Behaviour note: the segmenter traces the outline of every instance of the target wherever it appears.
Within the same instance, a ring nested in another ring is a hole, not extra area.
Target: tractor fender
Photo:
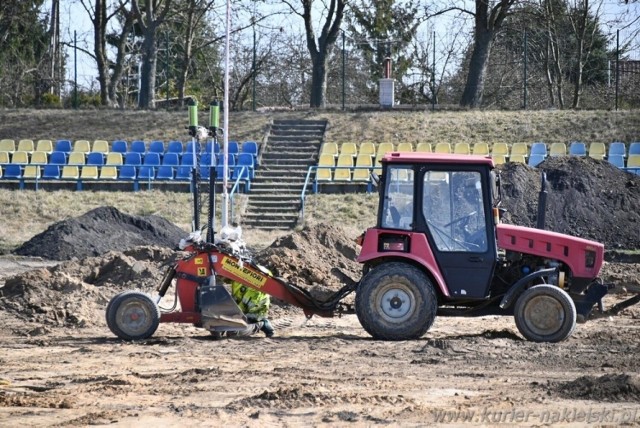
[[[547,276],[556,272],[557,272],[557,268],[549,268],[547,269],[542,269],[531,273],[521,278],[512,285],[502,299],[499,305],[500,308],[504,309],[508,308],[512,304],[515,299],[526,287],[531,281],[537,278]]]

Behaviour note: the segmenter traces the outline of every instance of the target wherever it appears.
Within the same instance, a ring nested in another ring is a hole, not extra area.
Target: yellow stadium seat
[[[490,148],[488,143],[484,142],[478,142],[473,145],[473,149],[472,154],[485,156],[490,154]]]
[[[30,163],[33,164],[47,164],[48,162],[48,157],[46,152],[40,151],[36,151],[32,153]]]
[[[418,142],[416,146],[416,152],[423,152],[428,153],[432,152],[432,147],[430,143],[424,142]]]
[[[105,140],[95,140],[92,145],[91,151],[93,152],[106,153],[104,154],[109,153],[109,142]]]
[[[522,156],[525,160],[528,156],[528,147],[526,143],[523,143],[519,142],[521,143],[513,143],[512,147],[511,148],[511,157],[516,156]]]
[[[48,154],[50,154],[53,150],[53,144],[51,140],[42,139],[37,141],[35,151],[44,152]]]
[[[10,153],[5,151],[0,151],[0,164],[6,164],[10,163]]]
[[[331,143],[327,142],[323,144],[321,148],[320,154],[329,154],[334,156],[337,157],[339,153],[339,149],[337,144],[335,143]]]
[[[357,147],[354,143],[346,142],[341,144],[339,156],[345,155],[349,155],[355,157],[357,154]]]
[[[122,165],[123,163],[123,157],[121,153],[116,152],[112,152],[107,154],[105,165]]]
[[[100,170],[100,179],[112,179],[114,180],[118,178],[118,170],[117,165],[122,165],[123,161],[122,154],[118,152],[111,152],[107,154],[105,165]]]
[[[390,153],[395,151],[395,147],[394,147],[393,143],[389,143],[385,142],[386,143],[380,143],[377,148],[377,151],[374,164],[375,168],[374,170],[378,176],[381,172],[381,165],[380,161],[384,156],[385,154]]]
[[[606,155],[606,147],[604,143],[598,142],[593,142],[595,143],[590,143],[588,151],[588,156],[595,159],[602,160]]]
[[[456,142],[454,146],[454,153],[457,154],[470,154],[471,152],[470,146],[469,143],[465,142]]]
[[[79,167],[77,166],[73,166],[67,165],[63,167],[61,178],[63,179],[72,180],[70,179],[77,180],[79,177]]]
[[[16,151],[15,142],[13,139],[4,139],[0,140],[0,152],[5,152],[12,153]]]
[[[16,164],[28,164],[29,162],[29,155],[27,152],[23,151],[15,151],[12,155],[11,159],[11,163]]]
[[[557,142],[556,143],[552,143],[549,150],[549,156],[566,156],[567,154],[567,148],[565,143]]]
[[[452,149],[450,143],[441,142],[436,144],[435,149],[435,153],[452,153]]]
[[[68,161],[68,165],[84,165],[86,161],[84,152],[75,152],[75,151],[70,153]]]
[[[23,178],[28,179],[40,179],[41,175],[41,169],[39,165],[26,165],[23,174]]]
[[[334,181],[351,181],[351,169],[345,168],[337,168],[334,173]],[[338,157],[336,167],[347,167],[352,168],[354,165],[354,157],[350,154],[342,154]]]
[[[83,166],[81,172],[81,178],[84,179],[98,179],[99,175],[98,171],[98,167],[94,165],[91,165],[87,166]]]
[[[318,167],[316,173],[316,181],[332,181],[332,169],[335,165],[335,156],[329,152],[325,154],[321,154],[318,163]]]
[[[90,146],[90,142],[87,140],[77,140],[74,144],[72,152],[74,152],[89,153],[91,150]]]
[[[403,142],[399,143],[396,149],[396,151],[401,152],[413,152],[413,144],[409,142]]]
[[[640,154],[630,154],[627,160],[627,164],[626,167],[629,168],[640,168]],[[636,171],[637,174],[640,174],[640,171]]]
[[[492,158],[495,165],[498,165],[506,163],[506,156],[504,155],[492,155]]]
[[[356,167],[353,172],[353,181],[369,181],[370,171],[373,166],[372,158],[370,154],[364,153],[365,154],[359,153],[356,159]],[[357,167],[368,168],[366,169],[360,169]]]
[[[492,147],[492,153],[491,151],[492,156],[503,156],[508,157],[509,155],[509,146],[505,143],[494,143]]]
[[[526,163],[526,159],[525,155],[519,154],[514,154],[512,153],[509,159],[510,162]]]
[[[26,152],[30,154],[34,151],[34,144],[33,140],[29,139],[21,139],[18,143],[17,151],[22,151]]]
[[[374,144],[370,142],[365,142],[361,143],[359,148],[358,151],[358,155],[362,154],[367,155],[374,157],[376,154],[376,148]]]

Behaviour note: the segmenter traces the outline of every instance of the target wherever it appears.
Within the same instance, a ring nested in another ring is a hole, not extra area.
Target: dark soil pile
[[[504,219],[505,223],[535,227],[537,219],[538,196],[541,186],[540,169],[546,173],[547,189],[546,229],[601,242],[608,248],[640,249],[640,176],[627,173],[606,162],[583,157],[554,157],[546,160],[535,169],[519,163],[508,163],[501,167],[503,206],[508,211]]]
[[[0,309],[14,313],[25,320],[53,326],[74,326],[97,325],[103,322],[105,308],[110,298],[118,292],[133,289],[150,292],[158,286],[164,273],[163,266],[172,262],[180,254],[166,248],[150,246],[134,248],[123,253],[112,251],[100,256],[63,262],[53,267],[34,270],[7,279],[5,286],[1,290]]]
[[[621,375],[608,374],[599,377],[587,376],[580,377],[571,382],[561,383],[557,388],[557,392],[562,396],[567,398],[592,400],[596,401],[619,402],[624,401],[637,402],[640,398],[640,379],[635,375],[619,374]]]
[[[360,279],[362,268],[355,260],[360,249],[354,241],[355,237],[346,236],[342,230],[335,226],[320,223],[305,226],[301,231],[292,233],[279,238],[255,257],[258,262],[270,268],[274,274],[311,291],[315,298],[322,299],[341,288],[344,284],[337,270],[338,269],[356,281]]]
[[[180,239],[186,236],[186,232],[167,220],[157,216],[138,217],[125,214],[113,207],[99,207],[78,217],[65,220],[51,225],[48,229],[34,237],[15,250],[15,254],[27,256],[36,256],[53,260],[69,260],[73,258],[81,258],[98,256],[109,251],[124,251],[141,245],[154,245],[171,248],[176,248]]]

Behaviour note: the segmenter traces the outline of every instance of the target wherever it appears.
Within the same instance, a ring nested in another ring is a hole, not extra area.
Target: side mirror
[[[376,188],[378,187],[380,182],[380,178],[375,172],[371,172],[370,176],[372,183]]]

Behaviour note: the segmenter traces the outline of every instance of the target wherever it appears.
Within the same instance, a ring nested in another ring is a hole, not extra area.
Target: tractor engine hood
[[[555,232],[540,229],[504,224],[497,224],[496,231],[498,248],[534,255],[563,262],[569,267],[574,277],[594,279],[598,276],[604,260],[604,244]]]

